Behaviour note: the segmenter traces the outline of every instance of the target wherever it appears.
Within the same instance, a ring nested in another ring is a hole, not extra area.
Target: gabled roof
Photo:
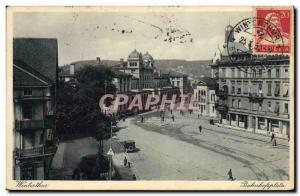
[[[50,86],[54,84],[54,83],[52,80],[38,72],[38,71],[27,65],[23,62],[19,61],[15,61],[13,65],[13,83],[14,87],[18,87],[35,86]]]
[[[34,70],[38,70],[38,72],[44,76],[47,76],[52,82],[56,82],[57,78],[58,68],[58,52],[57,39],[39,38],[13,38],[13,57],[14,61],[21,61],[32,68]]]
[[[207,77],[205,78],[201,78],[197,84],[198,85],[208,86],[210,88],[214,88],[217,84],[216,80],[212,78],[207,78]]]

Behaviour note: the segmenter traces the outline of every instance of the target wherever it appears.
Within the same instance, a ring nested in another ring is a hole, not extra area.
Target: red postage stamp
[[[286,54],[291,52],[291,25],[292,10],[287,8],[288,9],[266,8],[256,8],[257,26],[262,27],[256,29],[259,29],[255,31],[255,52],[260,53],[269,53]]]

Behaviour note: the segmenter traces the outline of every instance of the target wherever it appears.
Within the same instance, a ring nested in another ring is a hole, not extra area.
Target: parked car
[[[134,152],[136,149],[135,145],[135,141],[133,140],[127,140],[125,141],[124,142],[124,147],[127,152]]]

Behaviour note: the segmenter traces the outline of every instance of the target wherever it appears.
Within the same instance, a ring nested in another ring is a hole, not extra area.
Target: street
[[[132,168],[138,180],[228,180],[228,172],[231,168],[234,180],[287,180],[289,171],[289,145],[287,140],[278,140],[279,145],[276,147],[272,147],[269,137],[245,132],[228,129],[209,124],[208,120],[201,117],[198,119],[196,115],[187,113],[183,116],[174,111],[175,119],[173,123],[169,112],[166,113],[165,121],[162,123],[158,112],[144,114],[145,120],[143,124],[138,116],[119,123],[119,127],[124,127],[116,134],[120,142],[129,139],[135,140],[138,152],[133,153],[128,153],[128,157],[132,163]],[[202,125],[202,133],[199,132],[199,125]]]

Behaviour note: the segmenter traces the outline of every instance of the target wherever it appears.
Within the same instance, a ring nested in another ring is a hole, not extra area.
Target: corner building
[[[225,36],[225,44],[220,52],[218,57],[214,59],[211,65],[212,71],[212,77],[216,79],[218,86],[216,90],[217,99],[216,106],[221,125],[257,133],[266,134],[273,132],[278,136],[285,138],[289,136],[290,132],[290,57],[282,55],[254,55],[251,50],[240,43],[234,42],[232,38],[228,43]],[[248,51],[241,54],[228,54],[226,43],[237,49],[243,51]],[[225,30],[225,35],[231,30],[232,26],[227,26]],[[231,60],[233,57],[234,61]]]

